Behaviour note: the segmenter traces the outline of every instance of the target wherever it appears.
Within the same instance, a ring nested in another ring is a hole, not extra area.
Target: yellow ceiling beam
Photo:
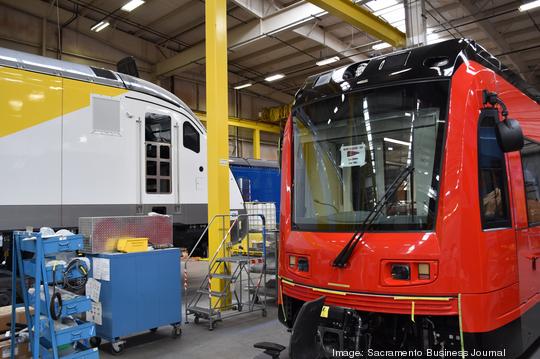
[[[331,14],[377,38],[386,42],[395,47],[401,47],[406,45],[406,34],[389,24],[366,9],[359,6],[348,0],[307,0],[315,5],[327,11]]]
[[[262,132],[266,132],[280,134],[281,130],[281,126],[269,123],[261,122],[233,117],[228,117],[228,125],[236,127],[262,131]],[[206,113],[197,111],[193,113],[195,113],[199,120],[206,124],[207,121],[207,117]]]

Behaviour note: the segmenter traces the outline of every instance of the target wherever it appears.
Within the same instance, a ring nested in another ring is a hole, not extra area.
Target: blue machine
[[[230,158],[230,168],[240,188],[244,201],[274,202],[276,205],[276,219],[279,224],[280,189],[281,185],[281,179],[279,166],[277,161],[272,161],[236,158]]]
[[[124,348],[124,342],[121,338],[137,333],[150,330],[154,331],[159,327],[167,325],[173,325],[172,333],[175,338],[181,335],[180,325],[182,318],[181,309],[182,305],[181,268],[181,257],[179,248],[172,248],[133,253],[105,253],[92,255],[92,258],[101,258],[109,260],[110,281],[100,279],[101,286],[100,300],[102,307],[102,325],[96,325],[97,337],[105,339],[111,342],[113,351],[119,354]]]

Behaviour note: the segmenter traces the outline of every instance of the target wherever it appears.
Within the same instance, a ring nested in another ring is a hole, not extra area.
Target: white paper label
[[[90,311],[86,312],[86,317],[87,321],[89,321],[93,322],[98,325],[102,325],[102,306],[100,302],[92,302],[92,307]]]
[[[106,258],[93,258],[93,278],[100,280],[110,281],[110,260]]]
[[[365,161],[366,147],[364,143],[356,145],[342,145],[340,151],[341,149],[341,162],[340,167],[344,168],[346,167],[363,166],[367,163]]]
[[[97,280],[93,278],[88,278],[88,280],[86,284],[86,295],[90,297],[91,300],[95,302],[99,302],[101,286],[101,283]]]

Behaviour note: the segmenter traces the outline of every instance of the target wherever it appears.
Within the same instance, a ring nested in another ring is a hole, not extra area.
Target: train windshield
[[[447,108],[449,85],[447,81],[436,81],[394,86],[344,94],[300,107],[293,112],[294,153],[293,164],[293,223],[295,229],[311,231],[354,231],[360,229],[363,221],[405,166],[412,165],[415,171],[400,186],[373,223],[370,230],[428,230],[433,228],[439,187],[442,148]]]

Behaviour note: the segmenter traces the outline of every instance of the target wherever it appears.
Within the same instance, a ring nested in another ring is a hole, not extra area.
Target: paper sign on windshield
[[[344,168],[349,167],[359,166],[360,167],[366,164],[365,159],[365,147],[366,147],[364,143],[356,145],[347,145],[349,146],[342,145],[340,151],[341,149],[341,162],[340,167]]]

